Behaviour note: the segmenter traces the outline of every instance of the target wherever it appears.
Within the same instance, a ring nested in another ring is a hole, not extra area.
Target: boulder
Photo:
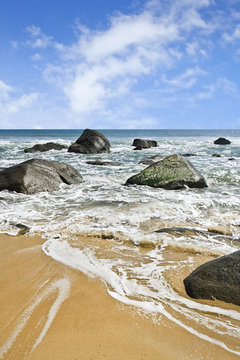
[[[225,138],[220,137],[219,139],[218,137],[218,139],[214,141],[214,144],[224,145],[231,144],[231,141]]]
[[[14,191],[26,194],[33,194],[44,191],[54,191],[59,189],[60,184],[64,183],[69,185],[74,184],[78,184],[82,182],[82,178],[79,172],[69,165],[65,163],[61,163],[54,161],[49,161],[41,159],[32,159],[27,161],[0,171],[0,191],[5,190]]]
[[[99,132],[95,130],[85,129],[81,136],[69,147],[68,152],[71,152],[87,154],[104,153],[108,153],[110,152],[110,148],[111,146],[109,141],[104,135]]]
[[[94,161],[86,161],[86,163],[91,165],[106,166],[118,166],[122,165],[118,162],[104,161],[96,160],[92,160]]]
[[[164,157],[165,156],[157,155],[153,155],[155,156],[147,157],[143,158],[140,162],[139,160],[139,164],[143,164],[150,165],[154,163],[163,159]]]
[[[135,146],[134,150],[140,150],[153,147],[157,147],[157,142],[154,140],[138,139],[134,139],[132,146]]]
[[[211,155],[213,156],[211,157],[221,157],[221,155],[217,153],[215,153]]]
[[[37,144],[30,148],[28,148],[24,149],[24,152],[27,153],[41,152],[45,152],[51,150],[58,150],[67,149],[68,147],[68,146],[55,143],[51,142],[44,144]]]
[[[202,265],[192,272],[189,276],[184,279],[185,290],[190,297],[197,299],[206,299],[211,300],[218,299],[233,304],[240,305],[240,251],[237,251],[229,255],[224,256],[208,262]]]
[[[157,188],[163,188],[169,190],[180,189],[187,185],[188,187],[195,188],[203,188],[208,186],[204,178],[187,159],[180,155],[177,154],[166,157],[162,160],[151,165],[139,173],[133,176],[128,179],[125,185],[135,184],[138,185],[146,185]]]

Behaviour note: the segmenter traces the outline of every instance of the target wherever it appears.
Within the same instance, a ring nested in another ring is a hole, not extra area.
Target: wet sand
[[[108,359],[151,360],[222,359],[239,359],[239,357],[228,352],[215,345],[200,339],[162,316],[160,325],[153,322],[150,315],[142,314],[133,307],[121,304],[109,296],[103,283],[95,279],[90,279],[84,275],[53,260],[45,255],[40,248],[44,240],[38,237],[0,235],[0,289],[0,358],[7,359],[52,359],[83,360]]]

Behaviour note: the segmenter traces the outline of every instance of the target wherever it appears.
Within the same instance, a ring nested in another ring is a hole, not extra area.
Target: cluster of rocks
[[[27,153],[39,152],[43,152],[51,150],[57,150],[68,149],[68,152],[72,152],[86,154],[105,153],[109,153],[111,145],[108,139],[104,135],[99,132],[95,130],[85,129],[81,136],[69,147],[68,146],[50,142],[45,144],[37,144],[30,148],[25,149],[24,152]]]
[[[32,159],[8,168],[0,168],[0,191],[5,189],[10,191],[14,191],[26,194],[33,194],[43,191],[54,191],[59,189],[60,185],[64,183],[69,185],[82,183],[82,176],[78,171],[68,164],[40,159]],[[188,295],[193,298],[200,299],[217,299],[235,304],[240,306],[240,250],[230,255],[224,256],[204,264],[192,272],[189,276],[184,279],[185,288]],[[186,186],[193,188],[203,188],[207,187],[206,181],[196,168],[185,158],[189,156],[194,156],[197,154],[185,154],[181,155],[173,155],[166,157],[158,155],[144,159],[139,163],[148,164],[149,166],[137,174],[131,177],[126,181],[125,185],[143,185],[170,190],[180,189]],[[88,154],[99,153],[109,153],[111,145],[108,139],[102,134],[97,131],[86,129],[78,139],[68,149],[69,152]],[[65,146],[53,143],[38,144],[28,149],[23,150],[27,153],[32,153],[36,151],[60,150],[68,148]],[[157,142],[153,140],[149,140],[135,139],[132,145],[135,146],[135,150],[139,150],[157,146]],[[92,165],[110,165],[117,166],[121,164],[107,161],[96,160],[86,162]],[[213,143],[218,144],[230,144],[231,142],[223,138],[219,138]],[[167,229],[168,232],[176,231],[181,233],[187,229]],[[21,234],[29,231],[19,224]],[[212,155],[217,157],[221,155],[216,154]]]

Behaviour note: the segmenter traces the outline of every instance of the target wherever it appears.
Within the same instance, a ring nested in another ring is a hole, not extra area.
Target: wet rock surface
[[[125,185],[130,185],[134,184],[139,185],[145,185],[157,188],[162,188],[170,190],[179,189],[183,188],[185,186],[192,188],[202,188],[207,187],[206,179],[201,175],[198,171],[187,159],[180,155],[171,155],[158,162],[156,162],[148,167],[137,174],[133,176],[128,179]]]
[[[157,147],[157,142],[155,140],[141,139],[134,139],[132,146],[135,146],[134,150],[140,150],[149,148],[153,147]]]
[[[24,152],[27,153],[41,152],[45,152],[51,150],[57,150],[68,149],[68,146],[55,143],[51,142],[44,144],[37,144],[30,148],[28,148],[24,149]]]
[[[69,165],[65,163],[61,163],[54,161],[50,161],[39,159],[32,159],[27,161],[0,171],[0,191],[5,190],[14,191],[26,194],[34,194],[38,192],[48,191],[54,191],[59,189],[60,184],[64,183],[69,185],[74,184],[78,184],[82,182],[82,178],[79,172]]]
[[[218,299],[233,304],[240,305],[240,250],[229,255],[224,256],[208,262],[202,265],[192,272],[189,276],[184,279],[185,290],[190,297],[197,299],[206,299],[211,300]]]
[[[82,153],[85,154],[104,153],[108,153],[110,152],[110,148],[111,146],[109,141],[104,135],[99,132],[95,130],[85,129],[81,136],[68,148],[68,152]]]
[[[214,144],[222,145],[226,145],[231,144],[231,141],[225,138],[220,137],[219,139],[218,137],[218,139],[214,141]]]

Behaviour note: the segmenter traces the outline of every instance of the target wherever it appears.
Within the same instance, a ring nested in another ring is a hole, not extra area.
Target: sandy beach
[[[131,306],[121,304],[108,295],[104,284],[96,279],[90,279],[81,273],[53,260],[44,254],[41,249],[44,240],[37,236],[11,236],[1,234],[0,239],[0,249],[1,259],[0,268],[1,274],[0,313],[0,358],[5,359],[85,359],[127,359],[134,360],[149,359],[153,360],[188,359],[237,359],[238,357],[217,346],[198,338],[162,316],[161,325],[155,324],[151,316],[141,313]]]

